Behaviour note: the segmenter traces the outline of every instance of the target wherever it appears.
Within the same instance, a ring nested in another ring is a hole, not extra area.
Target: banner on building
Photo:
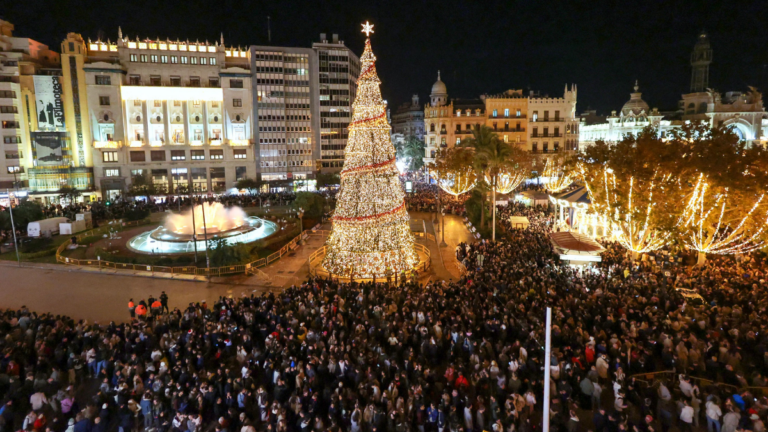
[[[64,161],[64,154],[63,150],[66,144],[67,136],[67,132],[31,132],[31,139],[33,144],[34,156],[37,166],[54,166],[67,165]]]
[[[62,92],[61,77],[57,76],[34,75],[34,81],[38,126],[40,130],[54,130],[64,128],[64,111],[62,99]]]

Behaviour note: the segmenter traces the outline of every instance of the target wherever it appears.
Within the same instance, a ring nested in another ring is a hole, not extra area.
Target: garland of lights
[[[546,186],[547,190],[552,193],[557,193],[562,191],[569,187],[572,184],[574,179],[572,175],[564,170],[562,166],[554,161],[554,158],[549,158],[546,163],[543,176],[549,178],[549,181]]]
[[[764,247],[766,242],[762,239],[762,235],[768,222],[768,218],[757,225],[757,229],[749,229],[747,222],[751,219],[753,215],[764,199],[765,194],[760,195],[747,214],[743,217],[735,228],[722,221],[725,213],[728,199],[728,187],[707,200],[707,193],[710,188],[706,178],[700,174],[693,192],[683,212],[679,224],[688,235],[683,240],[688,247],[701,253],[726,255],[747,253]],[[713,220],[716,215],[718,220]]]
[[[590,183],[585,167],[579,163],[579,170],[592,203],[592,209],[602,218],[610,222],[613,237],[625,248],[636,253],[645,253],[660,249],[667,244],[671,235],[651,228],[651,217],[655,204],[653,200],[654,191],[658,185],[656,181],[652,180],[649,189],[643,192],[648,196],[646,207],[636,208],[634,201],[634,192],[635,184],[634,177],[629,178],[628,201],[626,209],[621,205],[618,199],[617,192],[620,186],[612,170],[604,167],[602,171],[602,181],[604,189],[604,199],[601,200]],[[642,221],[635,220],[635,212],[645,216]],[[670,179],[668,175],[660,179],[661,184]]]
[[[497,176],[497,182],[495,186],[495,192],[502,194],[507,194],[513,191],[524,182],[527,177],[526,173],[523,171],[516,171],[514,172],[500,172]],[[486,173],[484,176],[486,183],[493,186],[492,178]]]
[[[386,119],[386,107],[380,94],[380,82],[375,69],[376,58],[371,49],[370,39],[366,39],[365,49],[361,59],[361,74],[357,82],[358,88],[356,97],[352,105],[352,119],[348,128],[348,138],[336,207],[332,221],[333,227],[327,243],[326,255],[322,265],[325,270],[334,275],[359,278],[382,277],[413,269],[418,262],[404,199],[404,194],[395,163],[396,153],[390,137],[390,127]],[[370,31],[370,25],[365,29]]]

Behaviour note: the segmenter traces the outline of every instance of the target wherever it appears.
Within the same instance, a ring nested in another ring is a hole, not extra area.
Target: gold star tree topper
[[[360,32],[366,33],[366,36],[369,37],[370,33],[374,33],[373,26],[374,28],[374,25],[369,23],[367,20],[366,23],[362,24],[363,30]]]

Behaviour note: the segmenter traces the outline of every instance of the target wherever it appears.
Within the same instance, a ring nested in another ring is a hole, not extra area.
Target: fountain
[[[207,239],[224,238],[228,244],[249,243],[266,237],[278,230],[276,223],[253,216],[248,216],[240,207],[225,208],[221,203],[215,203],[195,206],[192,211],[181,214],[172,214],[167,217],[163,225],[132,238],[127,244],[128,248],[137,253],[152,254],[173,254],[194,253],[196,240],[198,251],[205,251]]]

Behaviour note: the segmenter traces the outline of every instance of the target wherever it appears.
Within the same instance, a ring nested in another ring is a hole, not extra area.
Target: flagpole
[[[544,382],[543,416],[543,425],[542,432],[549,432],[550,416],[549,417],[550,405],[550,378],[551,356],[551,308],[547,306],[546,317],[546,339],[545,343]]]
[[[15,227],[13,216],[13,208],[12,204],[11,195],[9,189],[6,189],[9,201],[9,205],[10,221],[11,221],[14,244],[16,256],[17,258],[18,266],[21,267],[20,257],[19,253]]]

